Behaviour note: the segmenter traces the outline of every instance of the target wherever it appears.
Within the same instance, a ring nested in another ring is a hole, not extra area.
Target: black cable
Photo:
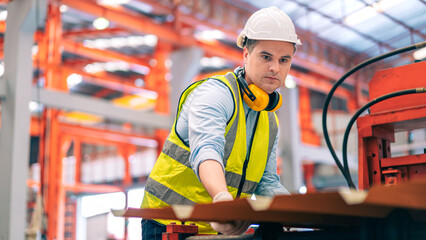
[[[373,100],[369,102],[356,112],[351,119],[348,124],[344,135],[342,149],[343,163],[346,168],[348,168],[347,155],[347,147],[349,134],[352,127],[358,117],[367,109],[371,106],[375,104],[394,97],[403,95],[419,93],[425,93],[426,91],[426,87],[422,87],[424,88],[419,88],[403,90],[387,94]],[[350,179],[350,172],[348,172],[348,176]]]
[[[355,188],[355,186],[351,179],[349,175],[349,170],[347,165],[343,166],[338,158],[330,141],[327,128],[327,113],[329,104],[334,93],[338,86],[348,77],[360,69],[366,66],[378,61],[398,54],[416,49],[422,48],[426,46],[426,41],[421,43],[416,44],[406,47],[398,49],[392,51],[367,60],[359,64],[351,69],[345,74],[334,84],[332,88],[328,94],[324,104],[322,118],[322,125],[324,137],[328,148],[335,162],[339,169],[342,173],[349,187]]]

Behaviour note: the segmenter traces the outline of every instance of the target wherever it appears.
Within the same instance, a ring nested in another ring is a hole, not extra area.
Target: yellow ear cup
[[[278,93],[279,97],[278,102],[275,107],[271,110],[268,111],[273,112],[277,110],[281,107],[283,102],[282,97],[280,93]]]
[[[267,106],[269,102],[269,95],[264,91],[260,88],[254,84],[250,84],[248,87],[253,94],[256,98],[253,102],[246,94],[243,94],[243,98],[247,105],[252,109],[256,111],[260,111],[264,110]]]

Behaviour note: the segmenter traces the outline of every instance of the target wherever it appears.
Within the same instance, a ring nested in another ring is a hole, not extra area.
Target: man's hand
[[[211,222],[210,224],[212,228],[216,231],[229,235],[239,235],[245,232],[249,227],[251,223],[249,221],[245,220],[237,220],[227,223],[223,223]],[[232,201],[233,199],[232,195],[227,191],[223,191],[216,194],[213,199],[213,203],[217,202],[226,201]]]

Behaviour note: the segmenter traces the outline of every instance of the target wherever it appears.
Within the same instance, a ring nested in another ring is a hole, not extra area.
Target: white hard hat
[[[238,47],[243,48],[243,45],[245,37],[249,39],[258,40],[269,40],[284,41],[293,43],[298,45],[302,45],[301,41],[298,38],[292,21],[288,15],[274,6],[272,7],[264,8],[257,11],[251,15],[247,21],[243,30],[239,35],[237,39],[237,43]]]

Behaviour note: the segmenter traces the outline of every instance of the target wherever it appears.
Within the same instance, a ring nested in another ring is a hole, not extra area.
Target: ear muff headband
[[[236,70],[237,79],[241,86],[244,93],[243,98],[247,105],[252,109],[256,111],[260,111],[264,110],[269,111],[275,111],[281,107],[282,103],[282,99],[281,94],[276,91],[270,94],[268,94],[260,88],[254,84],[247,85],[247,84],[244,78],[245,73],[244,68],[238,67]]]

